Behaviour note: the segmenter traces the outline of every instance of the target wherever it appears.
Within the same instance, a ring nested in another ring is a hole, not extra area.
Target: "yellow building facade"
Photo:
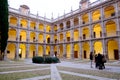
[[[91,51],[95,54],[96,54],[100,53],[105,55],[107,59],[112,60],[120,60],[120,0],[100,0],[90,4],[89,0],[81,0],[79,9],[78,9],[74,11],[71,10],[71,12],[58,17],[59,18],[53,19],[48,19],[44,17],[42,17],[38,15],[31,14],[28,6],[24,5],[20,6],[19,10],[12,8],[9,7],[9,30],[8,34],[9,34],[8,44],[6,49],[5,54],[8,59],[19,59],[19,58],[23,59],[27,58],[31,58],[34,56],[38,56],[49,55],[53,56],[54,55],[58,56],[60,58],[64,58],[73,59],[77,58],[84,59],[89,59],[89,55]]]

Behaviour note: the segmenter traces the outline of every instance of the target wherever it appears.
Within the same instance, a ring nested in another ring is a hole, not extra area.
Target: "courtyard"
[[[95,66],[94,62],[93,64],[93,68],[90,67],[90,63],[88,59],[81,60],[79,59],[61,59],[61,62],[56,64],[34,64],[31,59],[24,59],[26,60],[13,61],[15,60],[7,61],[0,61],[0,80],[119,80],[120,78],[120,61],[112,60],[106,62],[108,63],[105,63],[106,68],[102,70],[96,69]]]

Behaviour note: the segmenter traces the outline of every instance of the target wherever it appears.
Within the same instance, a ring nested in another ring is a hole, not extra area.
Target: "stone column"
[[[74,38],[74,34],[73,30],[70,30],[70,33],[71,37],[70,35],[71,41],[72,42]]]
[[[46,45],[43,45],[43,55],[46,55]]]
[[[63,32],[63,42],[65,43],[67,41],[66,38],[66,32]]]
[[[80,54],[79,55],[81,60],[82,58],[82,42],[80,42],[79,44],[80,48],[79,46],[80,50]]]
[[[61,46],[57,45],[57,57],[60,57],[60,47]]]
[[[60,35],[61,34],[57,33],[57,43],[61,42],[60,41]]]
[[[74,26],[74,20],[72,19],[70,19],[70,27],[73,28]]]
[[[118,48],[119,60],[120,62],[120,35],[118,39],[119,40],[118,43]]]
[[[67,56],[66,51],[66,44],[63,44],[63,58],[66,58],[66,54]]]
[[[105,39],[102,40],[103,49],[103,53],[105,56],[107,60],[108,58],[108,53],[107,46],[108,48],[107,43]]]
[[[16,49],[15,56],[15,60],[19,60],[19,41],[16,45]]]
[[[90,10],[88,14],[89,16],[89,22],[91,25],[92,20],[92,16]]]
[[[75,44],[71,43],[71,58],[74,59],[74,45]]]
[[[94,48],[93,43],[94,42],[90,41],[90,52],[94,52]]]
[[[50,56],[54,56],[54,50],[52,44],[50,47]]]
[[[82,27],[80,27],[79,30],[79,41],[82,40]]]
[[[29,53],[30,51],[29,50],[30,44],[26,44],[26,58],[29,58]]]
[[[38,26],[39,28],[39,22],[37,22],[36,24],[36,28],[37,32],[39,30]]]
[[[64,21],[63,24],[64,29],[63,30],[67,29],[66,28],[66,21]]]
[[[7,45],[6,48],[4,52],[4,61],[7,61],[8,60],[7,55]]]
[[[79,27],[82,23],[82,20],[80,15],[79,18]]]

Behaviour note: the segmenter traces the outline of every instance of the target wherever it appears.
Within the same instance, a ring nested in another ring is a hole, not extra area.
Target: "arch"
[[[101,25],[99,24],[95,24],[93,28],[93,36],[94,38],[98,38],[102,37],[102,32]]]
[[[106,35],[107,37],[112,36],[116,36],[117,26],[116,28],[116,23],[115,22],[111,20],[112,21],[108,21],[106,24]]]
[[[63,33],[60,33],[60,42],[63,42]]]
[[[9,29],[8,36],[8,40],[16,41],[16,37],[17,33],[15,29]]]
[[[89,22],[89,18],[88,13],[84,14],[82,16],[82,23],[84,24]]]
[[[54,38],[54,43],[57,43],[57,35],[55,33]]]
[[[79,45],[77,42],[75,45],[74,43],[74,58],[79,58],[79,54],[80,50]]]
[[[31,32],[30,35],[30,42],[35,42],[36,38],[36,36],[35,32]]]
[[[96,21],[101,19],[100,14],[100,10],[96,10],[92,12],[92,21]]]
[[[44,37],[42,33],[41,32],[38,36],[38,42],[43,43],[44,39]]]
[[[60,53],[59,57],[62,58],[63,56],[63,45],[60,45]]]
[[[50,55],[50,46],[46,46],[46,55]]]
[[[66,34],[66,40],[69,41],[70,41],[70,31],[67,31]]]
[[[46,27],[46,32],[50,32],[51,30],[50,26],[48,24]]]
[[[60,29],[63,30],[63,23],[60,23]]]
[[[88,27],[84,27],[82,30],[82,33],[83,37],[82,35],[83,39],[89,39],[90,33],[89,28]]]
[[[90,50],[90,46],[88,42],[83,42],[82,47],[82,51],[83,49],[82,53],[83,53],[82,57],[85,59],[89,59]]]
[[[20,35],[20,41],[26,41],[27,35],[26,36],[26,31],[25,30],[21,30]]]
[[[10,25],[15,26],[17,26],[17,18],[13,16],[10,17],[10,23],[9,21]]]
[[[94,44],[94,53],[96,54],[100,53],[103,54],[103,46],[101,41],[95,41]]]
[[[105,18],[107,18],[115,15],[115,10],[114,6],[110,5],[106,7],[105,6],[104,12]]]
[[[79,25],[79,21],[78,17],[75,17],[74,20],[74,26],[75,26]]]
[[[26,19],[21,19],[20,24],[21,27],[26,28],[27,28],[28,22]]]
[[[43,47],[44,46],[40,45],[38,47],[38,56],[43,56]]]
[[[57,46],[54,46],[54,55],[57,56],[58,55],[57,52]]]
[[[66,56],[67,58],[71,58],[71,46],[72,45],[68,44],[66,46]]]
[[[79,39],[79,30],[75,29],[74,32],[74,41],[78,41]]]
[[[29,54],[29,58],[31,58],[35,56],[36,56],[36,49],[34,44],[32,44],[30,45]]]
[[[50,35],[48,33],[46,36],[46,42],[49,43],[50,43]]]
[[[44,31],[44,26],[41,22],[41,24],[39,24],[39,29],[40,31]]]
[[[70,28],[70,23],[71,25],[70,21],[67,21],[66,24],[66,28]]]
[[[10,59],[14,59],[15,57],[16,49],[16,45],[13,43],[8,43],[7,48],[7,58]]]
[[[26,44],[20,44],[19,47],[19,58],[24,59],[25,59],[26,55]]]
[[[54,30],[56,33],[58,29],[57,25],[54,25]]]
[[[115,40],[112,39],[108,41],[107,44],[108,57],[108,59],[114,60],[118,60],[119,59],[118,46],[118,42]]]
[[[32,29],[36,29],[36,22],[32,21],[30,23],[30,28]]]

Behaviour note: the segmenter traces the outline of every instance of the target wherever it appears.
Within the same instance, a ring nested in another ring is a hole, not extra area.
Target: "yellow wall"
[[[89,34],[89,29],[86,27],[85,29],[84,27],[82,33],[86,35],[86,38],[89,38],[90,32]]]
[[[11,17],[10,20],[10,24],[14,25],[15,27],[17,24],[17,18],[13,17]]]
[[[34,42],[33,41],[34,36],[36,38],[35,32],[31,32],[30,35],[30,42]]]
[[[19,47],[22,51],[22,57],[20,58],[24,59],[26,55],[26,45],[24,44],[20,44],[20,47]]]
[[[116,34],[116,26],[115,22],[111,21],[108,21],[106,24],[106,30],[107,36],[115,36]]]
[[[61,54],[58,56],[63,57],[63,47],[64,46],[60,45],[60,53],[57,54]]]
[[[23,19],[21,21],[22,27],[27,28],[27,24],[28,24],[27,20]]]
[[[68,44],[66,45],[66,49],[67,55],[66,56],[67,58],[71,58],[71,48],[70,44]]]
[[[50,51],[50,46],[46,46],[46,55],[48,55]]]
[[[86,23],[89,22],[88,15],[89,14],[85,14],[82,16],[82,20]]]
[[[8,44],[7,49],[7,51],[10,51],[10,53],[7,53],[8,60],[9,59],[14,59],[15,57],[16,49],[15,44]]]
[[[20,34],[22,37],[21,41],[22,39],[22,41],[26,41],[26,37],[27,39],[26,35],[26,31],[22,30],[20,33]]]
[[[110,59],[114,59],[114,50],[118,50],[118,45],[117,41],[111,40],[112,41],[108,41],[108,58]]]
[[[92,15],[92,21],[94,21],[99,20],[100,14],[100,10],[97,10],[93,12]]]
[[[35,29],[33,28],[37,26],[36,25],[35,22],[31,22],[30,25],[31,29]]]
[[[89,58],[90,51],[90,47],[88,42],[84,42],[82,48],[83,52],[83,54],[85,50],[86,52],[86,57]],[[84,54],[83,55],[82,53],[82,57],[84,57]]]
[[[114,13],[115,11],[113,6],[109,6],[104,9],[105,18],[107,18],[111,16],[111,13]]]
[[[43,31],[44,29],[44,28],[43,24],[39,24],[39,30]]]
[[[16,30],[12,29],[9,29],[8,36],[8,40],[11,40],[16,41],[16,37],[17,33],[16,35]]]
[[[79,32],[80,31],[76,30],[74,32],[74,41],[78,41],[79,39]]]
[[[38,46],[38,56],[43,56],[43,46]]]
[[[43,43],[43,34],[39,34],[38,38],[38,42]]]
[[[96,41],[94,44],[95,55],[96,54],[100,53],[103,54],[103,51],[102,42]]]
[[[29,56],[31,59],[33,56],[33,51],[36,51],[35,45],[30,45]]]
[[[97,33],[96,34],[96,38],[100,38],[100,33],[101,31],[102,33],[100,24],[96,24],[93,29],[93,32]]]

